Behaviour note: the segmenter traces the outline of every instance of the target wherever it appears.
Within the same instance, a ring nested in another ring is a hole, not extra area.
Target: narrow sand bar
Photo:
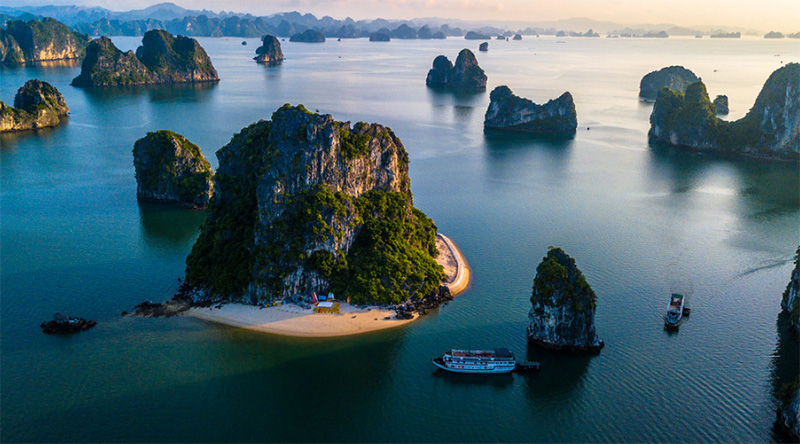
[[[291,304],[274,307],[264,307],[235,303],[222,304],[221,308],[192,308],[183,315],[211,322],[258,331],[282,335],[305,337],[331,337],[352,335],[401,326],[410,323],[419,316],[406,320],[396,319],[394,310],[383,307],[372,307],[360,308],[340,301],[340,314],[331,314],[313,313],[313,309],[307,309]],[[445,269],[446,279],[444,285],[448,286],[453,296],[465,291],[470,281],[470,271],[464,257],[452,241],[444,235],[437,234],[437,248],[439,253],[436,259]]]

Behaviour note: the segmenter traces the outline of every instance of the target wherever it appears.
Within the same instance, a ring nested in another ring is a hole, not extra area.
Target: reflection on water
[[[203,210],[188,209],[175,204],[140,201],[138,204],[141,232],[147,246],[159,251],[166,250],[184,254],[192,245],[198,233],[198,229],[205,219],[206,214]]]
[[[45,70],[51,68],[72,68],[81,66],[82,60],[80,59],[66,59],[64,60],[52,60],[38,61],[22,65],[12,66],[3,65],[0,68],[0,73],[4,70],[14,71],[15,70]]]
[[[0,133],[0,149],[12,149],[16,147],[17,143],[28,137],[33,137],[45,143],[54,136],[56,132],[64,128],[69,123],[69,116],[62,116],[58,124],[54,126],[21,131],[9,132]]]
[[[163,85],[133,85],[106,87],[87,87],[81,88],[89,101],[96,105],[100,105],[107,101],[123,98],[134,98],[147,95],[151,102],[180,101],[200,103],[209,99],[211,93],[217,85],[217,82],[202,82],[200,83],[183,83]]]
[[[470,385],[479,386],[488,386],[498,388],[509,387],[514,381],[514,377],[512,373],[494,374],[478,374],[454,373],[437,368],[432,374],[432,376],[448,384],[470,386]]]

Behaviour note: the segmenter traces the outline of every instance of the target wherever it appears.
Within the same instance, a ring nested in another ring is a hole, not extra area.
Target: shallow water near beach
[[[800,175],[796,164],[726,158],[647,146],[650,104],[637,101],[639,79],[649,71],[673,64],[685,65],[703,79],[712,95],[727,94],[733,120],[745,115],[770,73],[788,61],[800,61],[797,41],[754,39],[565,39],[527,37],[522,41],[491,41],[489,52],[476,54],[490,81],[484,94],[450,94],[427,89],[423,80],[433,58],[442,53],[454,60],[459,50],[479,43],[460,39],[371,43],[364,39],[312,44],[282,42],[286,62],[271,68],[251,61],[258,39],[199,38],[223,79],[218,85],[80,90],[68,85],[80,67],[26,68],[0,71],[0,100],[12,103],[15,90],[32,77],[50,82],[63,93],[72,113],[67,122],[53,129],[0,136],[0,274],[0,367],[2,378],[0,440],[62,442],[393,441],[660,442],[758,442],[780,440],[773,428],[777,387],[798,372],[798,345],[784,336],[779,304],[800,238]],[[414,201],[463,252],[473,269],[473,286],[456,300],[403,328],[338,339],[298,339],[261,334],[182,318],[157,319],[123,318],[119,314],[144,300],[165,300],[173,294],[204,216],[202,212],[136,201],[131,148],[146,132],[169,128],[197,144],[216,168],[215,152],[241,128],[270,114],[284,103],[301,104],[341,120],[377,122],[390,126],[408,149]],[[572,255],[598,295],[597,330],[607,346],[595,357],[547,352],[526,346],[525,328],[535,267],[552,244]],[[483,135],[482,126],[490,89],[502,84],[540,104],[569,90],[576,100],[579,129],[569,140],[534,140],[516,135]],[[508,347],[519,358],[542,361],[542,371],[531,375],[468,376],[438,372],[429,360],[450,347],[479,348]],[[37,326],[57,312],[98,320],[95,329],[69,337],[44,336]],[[693,314],[675,335],[664,332],[662,320],[669,292],[686,292]],[[136,49],[139,38],[113,38],[121,50]]]

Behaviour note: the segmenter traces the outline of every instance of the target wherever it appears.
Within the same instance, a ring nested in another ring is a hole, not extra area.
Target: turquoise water
[[[0,320],[0,441],[17,441],[203,441],[398,441],[671,442],[772,441],[780,438],[773,431],[776,386],[797,373],[797,345],[784,337],[778,323],[779,301],[792,267],[790,260],[800,240],[800,176],[798,165],[716,157],[648,147],[646,135],[651,105],[637,101],[639,79],[649,71],[680,63],[702,77],[712,95],[728,94],[732,120],[744,116],[770,73],[788,61],[800,61],[800,49],[792,40],[562,39],[543,37],[514,42],[491,41],[489,53],[476,53],[490,80],[486,94],[450,94],[427,90],[423,78],[438,53],[454,59],[461,48],[477,44],[459,39],[370,43],[363,39],[313,45],[282,42],[287,60],[279,67],[259,66],[251,60],[258,39],[200,39],[223,79],[218,85],[90,90],[68,86],[79,67],[3,69],[0,99],[10,103],[17,88],[34,76],[60,89],[72,111],[67,123],[39,132],[0,136],[1,277]],[[405,328],[342,339],[293,339],[243,331],[183,318],[157,319],[123,318],[118,314],[144,300],[164,300],[173,294],[204,213],[136,201],[132,157],[133,143],[150,131],[170,128],[198,144],[216,168],[215,153],[235,132],[289,102],[331,114],[338,120],[378,122],[390,126],[409,150],[414,200],[464,252],[475,274],[472,288],[455,301]],[[564,355],[527,347],[525,329],[534,269],[551,244],[572,255],[598,295],[597,331],[607,345],[599,356]],[[573,140],[537,141],[517,136],[485,136],[481,129],[490,89],[502,83],[539,104],[568,90],[575,96],[579,128]],[[441,374],[428,359],[453,347],[509,347],[519,358],[542,361],[542,372],[527,376],[487,377]],[[37,326],[58,311],[99,321],[93,330],[66,338],[43,335]],[[666,334],[661,323],[669,291],[686,292],[694,312],[677,334]],[[114,38],[122,49],[135,49],[136,38]]]

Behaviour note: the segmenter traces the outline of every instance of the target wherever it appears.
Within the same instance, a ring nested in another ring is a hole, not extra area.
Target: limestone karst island
[[[126,442],[325,443],[799,443],[800,427],[800,19],[787,0],[682,2],[659,0],[536,2],[521,0],[439,1],[179,1],[9,0],[0,8],[0,443]]]

